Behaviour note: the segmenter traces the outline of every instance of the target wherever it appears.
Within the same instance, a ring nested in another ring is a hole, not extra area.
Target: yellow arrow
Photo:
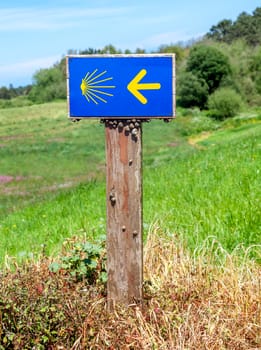
[[[146,104],[148,102],[146,98],[138,91],[141,90],[157,90],[161,88],[161,84],[159,83],[140,83],[140,82],[142,79],[147,73],[148,72],[144,69],[142,69],[133,79],[128,85],[127,88],[142,104]]]

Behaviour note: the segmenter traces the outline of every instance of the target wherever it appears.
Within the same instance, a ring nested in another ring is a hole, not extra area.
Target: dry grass
[[[207,254],[207,249],[201,251],[201,255],[196,257],[191,256],[172,241],[164,241],[158,236],[152,235],[149,240],[146,249],[145,261],[146,275],[156,288],[155,296],[150,300],[150,307],[154,304],[158,305],[157,311],[162,310],[162,320],[167,331],[167,339],[160,348],[165,349],[261,349],[261,292],[260,267],[248,260],[239,262],[237,256],[227,254],[223,251],[218,255],[219,246]],[[225,260],[220,264],[216,264],[217,258]],[[154,309],[154,318],[159,319]]]
[[[214,242],[211,250],[208,246],[192,256],[178,244],[176,240],[164,239],[155,226],[148,238],[144,253],[144,275],[145,279],[143,308],[133,305],[128,307],[118,306],[111,314],[106,311],[105,291],[102,285],[88,286],[83,282],[77,283],[62,270],[59,275],[50,273],[48,267],[49,261],[44,260],[40,263],[17,269],[15,272],[6,272],[2,277],[0,288],[0,349],[121,349],[156,349],[160,350],[183,349],[218,349],[253,350],[261,349],[261,298],[260,266],[246,258],[241,261],[236,254],[227,254]]]

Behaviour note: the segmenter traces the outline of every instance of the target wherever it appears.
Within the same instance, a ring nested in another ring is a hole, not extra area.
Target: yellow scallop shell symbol
[[[86,98],[88,102],[92,102],[96,104],[96,105],[100,102],[107,103],[106,99],[106,96],[112,97],[114,95],[113,94],[106,91],[108,89],[112,89],[116,87],[113,85],[104,85],[104,83],[114,79],[111,77],[106,78],[105,76],[107,72],[106,70],[100,73],[98,73],[98,69],[95,69],[92,73],[88,72],[84,78],[82,80],[80,87],[82,94]]]

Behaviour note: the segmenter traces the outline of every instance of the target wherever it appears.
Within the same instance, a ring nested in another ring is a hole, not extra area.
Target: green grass
[[[247,247],[254,244],[260,244],[261,222],[261,168],[261,124],[243,127],[238,130],[226,130],[217,132],[207,139],[198,144],[203,147],[198,150],[192,149],[181,153],[177,151],[173,154],[168,163],[150,170],[144,169],[145,186],[151,190],[145,190],[144,201],[145,207],[149,208],[150,215],[147,219],[148,223],[157,220],[161,226],[171,233],[176,233],[180,236],[192,247],[196,247],[209,237],[213,237],[221,243],[223,247],[231,251],[241,244]]]
[[[104,131],[102,125],[95,121],[82,122],[78,124],[71,123],[66,116],[66,104],[61,102],[42,105],[34,105],[29,107],[2,109],[0,116],[0,175],[16,176],[20,180],[5,184],[0,193],[8,195],[1,197],[0,217],[11,211],[15,211],[25,203],[41,200],[45,194],[63,187],[71,187],[78,183],[98,176],[105,164],[104,155]]]
[[[162,231],[181,240],[192,249],[199,249],[208,239],[211,245],[214,238],[230,251],[240,246],[249,247],[260,243],[260,215],[261,211],[260,204],[261,125],[259,111],[252,111],[250,118],[248,113],[222,123],[218,123],[208,118],[198,111],[178,111],[179,118],[170,124],[154,121],[143,124],[143,176],[144,198],[144,232],[146,236],[150,225],[159,225]],[[104,126],[95,120],[82,121],[73,124],[66,118],[66,106],[64,102],[46,104],[0,110],[0,175],[13,176],[13,181],[0,184],[0,254],[2,262],[6,254],[20,258],[36,256],[44,250],[46,254],[54,254],[58,252],[65,238],[81,234],[94,236],[105,234],[105,171]],[[258,248],[252,248],[252,255],[258,259]]]
[[[0,250],[2,259],[6,254],[18,257],[18,260],[26,258],[36,258],[40,253],[49,254],[56,254],[61,247],[66,237],[70,237],[74,235],[80,235],[97,236],[105,234],[105,184],[97,181],[91,181],[83,185],[78,185],[78,187],[55,195],[50,196],[44,201],[33,206],[29,206],[8,216],[2,222],[0,226],[1,244]]]

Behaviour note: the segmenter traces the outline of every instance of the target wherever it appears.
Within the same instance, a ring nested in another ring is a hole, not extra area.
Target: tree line
[[[209,38],[220,42],[231,43],[236,40],[240,39],[244,39],[249,45],[255,46],[261,44],[261,7],[259,7],[254,10],[252,15],[245,12],[241,13],[234,22],[228,19],[224,19],[217,24],[212,26],[206,36]]]
[[[228,117],[233,115],[239,109],[243,102],[252,105],[261,105],[261,7],[254,9],[253,14],[241,13],[234,22],[226,19],[211,27],[209,32],[202,38],[194,42],[165,45],[160,46],[154,53],[175,53],[176,57],[177,77],[177,105],[186,108],[192,108],[197,107],[201,109],[211,110],[212,115],[218,118]],[[60,61],[56,63],[50,68],[37,71],[33,77],[33,84],[24,88],[20,87],[16,89],[11,86],[7,88],[0,88],[0,99],[9,99],[23,94],[32,103],[41,103],[66,98],[66,61],[64,56]],[[134,53],[129,50],[121,51],[110,44],[101,49],[89,48],[81,51],[69,50],[67,54],[129,54],[133,53],[140,54],[147,53],[138,47]]]
[[[9,87],[4,86],[0,87],[0,99],[4,99],[9,100],[18,96],[24,95],[28,95],[29,92],[31,88],[31,85],[24,86],[20,86],[16,88],[11,84],[10,83]]]

